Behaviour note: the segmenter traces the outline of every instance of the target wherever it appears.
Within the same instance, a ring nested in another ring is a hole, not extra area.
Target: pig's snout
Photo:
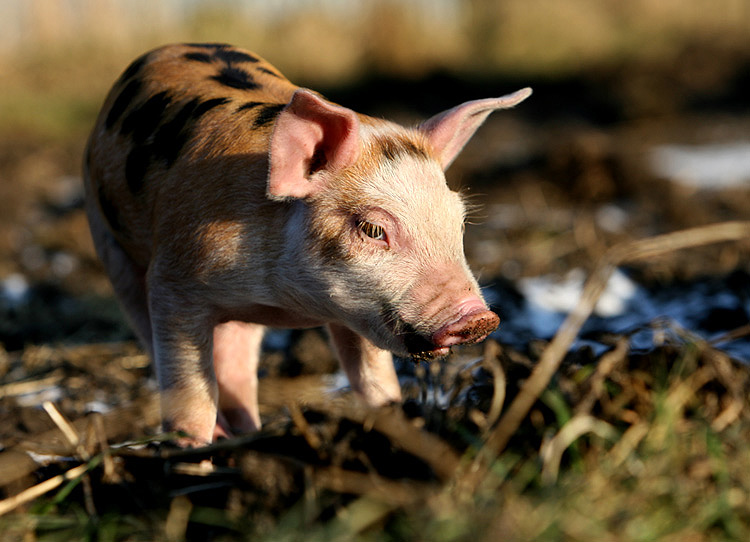
[[[456,321],[445,325],[433,334],[432,341],[437,348],[441,349],[460,344],[473,343],[481,341],[497,328],[499,324],[499,318],[494,312],[482,307],[465,314]]]
[[[457,319],[442,326],[430,335],[422,335],[415,333],[408,334],[406,338],[406,346],[412,357],[417,358],[431,359],[447,355],[451,346],[480,342],[499,326],[499,317],[493,312],[489,310],[482,304],[477,304],[464,312]]]

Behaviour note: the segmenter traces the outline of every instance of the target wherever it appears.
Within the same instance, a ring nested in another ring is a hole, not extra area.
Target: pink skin
[[[342,366],[349,380],[351,386],[366,403],[372,406],[378,406],[401,400],[401,391],[391,357],[389,352],[376,347],[367,339],[355,333],[346,327],[338,324],[329,324],[328,328],[330,333]]]
[[[231,321],[215,326],[213,337],[213,365],[219,388],[219,410],[214,438],[231,436],[234,431],[241,433],[253,432],[261,428],[261,423],[257,400],[257,389],[258,385],[257,370],[264,327],[260,325],[236,321]]]
[[[499,318],[495,313],[487,309],[485,304],[476,297],[458,305],[457,313],[459,316],[457,320],[444,325],[432,335],[432,342],[444,353],[452,346],[467,343],[480,342],[499,326]]]

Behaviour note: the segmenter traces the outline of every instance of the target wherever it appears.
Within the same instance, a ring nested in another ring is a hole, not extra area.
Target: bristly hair
[[[468,193],[469,189],[464,187],[457,190],[458,193],[464,205],[465,210],[464,215],[464,222],[471,225],[480,224],[487,219],[486,208],[480,200],[486,199],[485,194],[474,193],[470,194]]]
[[[376,136],[373,140],[373,147],[376,152],[380,152],[388,161],[396,161],[406,156],[410,156],[425,159],[431,158],[426,148],[419,142],[400,134],[390,134],[386,136]]]

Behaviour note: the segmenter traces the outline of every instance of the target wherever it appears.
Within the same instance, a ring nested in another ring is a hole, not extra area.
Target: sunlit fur
[[[313,227],[310,231],[311,245],[317,247],[319,259],[310,262],[317,281],[324,284],[329,294],[327,301],[339,311],[344,310],[355,330],[369,337],[381,347],[405,355],[407,351],[398,333],[404,326],[427,335],[451,318],[457,298],[479,295],[478,287],[467,267],[463,253],[462,230],[465,208],[460,194],[449,189],[442,170],[436,159],[430,156],[429,146],[420,133],[402,128],[387,122],[369,119],[362,129],[363,147],[362,160],[344,172],[326,179],[326,190],[317,195],[309,210]],[[386,230],[391,247],[372,246],[351,234],[354,224],[349,217],[366,217],[374,211],[388,213],[394,220]],[[410,143],[394,160],[383,153],[382,140],[390,136],[394,140],[404,140]],[[321,253],[334,245],[339,257],[332,259]],[[410,146],[425,151],[415,153],[407,151]]]
[[[148,352],[153,356],[159,381],[165,426],[189,433],[181,445],[203,444],[230,431],[226,423],[235,423],[240,432],[259,428],[256,374],[263,326],[292,327],[328,326],[335,349],[355,392],[370,406],[400,400],[400,387],[389,354],[418,355],[433,350],[442,356],[452,344],[480,340],[497,326],[497,316],[486,308],[463,254],[461,231],[466,209],[461,196],[447,187],[443,170],[490,111],[510,104],[506,98],[469,102],[434,117],[416,129],[409,129],[332,104],[313,92],[299,89],[259,56],[227,45],[169,45],[141,56],[127,68],[108,95],[88,144],[84,168],[87,212],[95,245],[123,307]]]

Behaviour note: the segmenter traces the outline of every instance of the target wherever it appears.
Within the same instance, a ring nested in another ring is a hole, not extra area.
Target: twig
[[[312,477],[316,486],[321,487],[340,493],[360,495],[368,495],[395,505],[407,505],[425,499],[439,490],[439,485],[411,480],[403,482],[387,479],[374,473],[364,473],[346,470],[336,467],[322,467],[313,469]]]
[[[291,417],[292,421],[303,436],[309,446],[319,454],[322,452],[321,447],[321,440],[312,430],[306,420],[298,404],[293,402],[290,402],[287,407]]]
[[[628,428],[617,443],[609,450],[608,457],[612,459],[613,467],[617,468],[629,458],[632,452],[648,434],[649,430],[649,424],[645,421],[638,421]]]
[[[80,443],[80,439],[77,433],[70,423],[59,411],[52,402],[46,400],[43,404],[44,409],[63,434],[70,445],[74,448],[78,448]],[[88,459],[87,457],[83,459]]]
[[[111,452],[108,441],[106,437],[104,426],[103,417],[101,413],[94,413],[91,427],[103,456],[104,470],[104,479],[114,483],[120,482],[116,473],[115,464]]]
[[[338,511],[336,522],[347,538],[353,538],[358,534],[370,528],[375,524],[383,520],[397,508],[396,504],[389,500],[379,499],[374,499],[369,496],[363,496]]]
[[[614,349],[602,355],[597,364],[596,370],[589,380],[590,386],[589,390],[586,396],[580,401],[575,410],[577,414],[589,413],[594,404],[601,396],[604,390],[604,382],[607,377],[618,365],[624,361],[629,349],[629,341],[626,337],[618,340]]]
[[[40,379],[34,380],[28,380],[10,383],[0,386],[0,398],[16,396],[28,394],[40,391],[51,387],[57,384],[62,380],[64,376],[62,370],[55,370],[50,375]]]
[[[750,324],[746,324],[744,325],[729,331],[707,342],[711,345],[721,344],[720,343],[733,341],[750,335]]]
[[[21,505],[31,501],[49,492],[58,487],[65,482],[73,480],[78,478],[85,474],[88,470],[98,464],[98,460],[93,460],[69,470],[63,474],[56,476],[29,488],[18,494],[0,501],[0,517]]]
[[[486,418],[485,438],[488,436],[489,432],[500,417],[506,394],[506,375],[498,359],[501,349],[500,345],[494,341],[488,341],[484,349],[484,361],[483,365],[491,371],[493,375],[493,396],[489,411]]]
[[[615,440],[617,433],[614,428],[608,423],[587,414],[578,414],[568,421],[553,438],[546,442],[539,453],[543,463],[542,478],[545,483],[552,484],[557,478],[561,459],[564,452],[574,441],[584,434],[593,433],[606,440]]]
[[[401,410],[392,407],[374,410],[351,408],[339,413],[344,417],[362,424],[368,421],[373,429],[389,437],[393,444],[421,459],[430,467],[440,480],[445,481],[451,477],[459,463],[459,458],[453,449],[442,439],[425,431],[415,428],[413,424],[408,421]]]
[[[61,431],[70,444],[84,461],[90,460],[90,454],[82,442],[78,434],[72,425],[62,414],[53,403],[46,400],[43,404],[44,409]],[[89,476],[85,473],[82,478],[82,484],[84,496],[85,509],[90,516],[96,515],[96,511],[93,498],[93,493]]]
[[[185,536],[190,516],[193,506],[189,499],[183,495],[179,495],[172,500],[169,512],[166,519],[164,529],[164,533],[167,541],[172,542],[179,542],[185,540]]]

